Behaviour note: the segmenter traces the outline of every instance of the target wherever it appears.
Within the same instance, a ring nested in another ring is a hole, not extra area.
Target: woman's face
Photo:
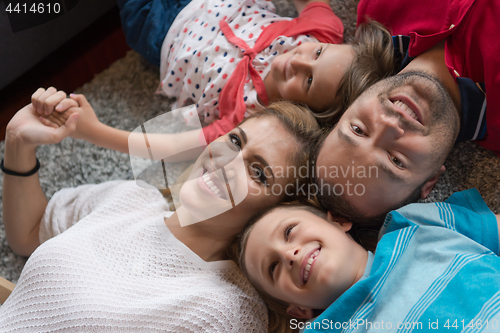
[[[194,219],[189,224],[203,221],[215,216],[221,219],[225,223],[229,223],[239,230],[254,213],[281,200],[287,193],[291,195],[288,183],[293,168],[290,164],[297,149],[297,143],[293,136],[287,132],[281,123],[275,118],[271,116],[262,116],[248,120],[224,136],[216,140],[207,147],[195,164],[188,181],[181,188],[179,197],[182,205]]]

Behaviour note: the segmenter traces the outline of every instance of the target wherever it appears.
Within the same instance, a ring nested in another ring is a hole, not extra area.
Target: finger
[[[86,106],[90,106],[90,104],[87,100],[85,96],[82,94],[70,94],[70,98],[71,98],[79,103],[78,104],[82,107]]]
[[[40,115],[39,119],[42,124],[46,126],[55,128],[59,128],[59,126],[47,119],[41,116]]]
[[[52,119],[56,122],[62,126],[68,119],[70,117],[72,113],[62,113],[54,112],[56,113],[52,113],[50,117]]]
[[[45,113],[44,103],[47,98],[57,93],[57,90],[53,87],[48,87],[46,91],[42,93],[42,94],[38,99],[37,107],[39,107],[42,113],[48,115],[51,113]]]
[[[37,90],[31,97],[32,104],[35,110],[38,114],[43,114],[43,109],[41,106],[41,102],[40,104],[39,99],[46,90],[43,88],[38,88]]]
[[[45,115],[50,115],[53,111],[56,106],[67,97],[66,93],[65,92],[61,90],[62,91],[58,91],[54,94],[46,98],[43,105]]]
[[[72,107],[77,107],[79,106],[78,102],[72,99],[66,98],[65,97],[55,108],[55,110],[59,112],[63,112],[67,110]]]
[[[64,125],[56,129],[54,134],[58,139],[58,141],[60,141],[69,135],[76,130],[76,126],[78,119],[80,115],[77,113],[73,113],[68,119]]]
[[[52,116],[47,117],[46,119],[47,119],[55,124],[59,127],[64,125],[66,120],[61,118],[55,117],[51,115]]]

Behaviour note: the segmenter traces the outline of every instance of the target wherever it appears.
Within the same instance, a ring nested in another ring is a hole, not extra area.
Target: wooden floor
[[[30,103],[31,94],[38,88],[52,86],[69,93],[87,82],[118,59],[122,58],[129,49],[125,41],[125,37],[122,31],[117,8],[115,7],[110,11],[46,58],[18,79],[0,91],[0,140],[4,139],[6,125],[17,110]]]

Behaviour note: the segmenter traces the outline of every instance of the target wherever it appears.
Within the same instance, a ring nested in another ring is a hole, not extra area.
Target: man
[[[378,83],[359,97],[349,108],[318,149],[316,163],[316,176],[320,187],[320,199],[327,208],[351,217],[383,216],[388,211],[428,195],[444,170],[443,163],[455,140],[477,140],[479,144],[500,156],[500,62],[500,43],[496,42],[495,21],[500,14],[500,6],[496,1],[482,0],[398,2],[382,0],[362,0],[358,6],[358,25],[370,18],[378,21],[393,31],[395,48],[401,55],[403,70],[397,75]],[[486,90],[490,96],[486,110]]]

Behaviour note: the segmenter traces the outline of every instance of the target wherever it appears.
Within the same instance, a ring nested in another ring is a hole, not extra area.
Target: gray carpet
[[[114,63],[111,67],[76,91],[85,94],[103,123],[122,129],[131,130],[148,120],[168,110],[171,101],[154,93],[159,82],[158,69],[148,65],[142,58],[132,51],[123,58]],[[37,154],[42,166],[39,172],[43,189],[49,199],[58,189],[89,183],[96,183],[116,179],[133,179],[128,155],[99,148],[85,142],[67,138],[61,144],[39,147]],[[427,201],[445,200],[451,193],[473,187],[478,188],[488,204],[496,213],[500,213],[500,160],[491,153],[471,143],[464,143],[455,148],[446,164],[447,169]],[[14,254],[7,245],[2,222],[0,224],[0,275],[16,283],[26,259]],[[346,27],[346,40],[351,39],[355,29],[357,0],[332,2],[335,11],[342,19]],[[279,15],[295,15],[291,1],[280,0],[276,2]],[[4,143],[0,142],[0,156],[3,156]]]

